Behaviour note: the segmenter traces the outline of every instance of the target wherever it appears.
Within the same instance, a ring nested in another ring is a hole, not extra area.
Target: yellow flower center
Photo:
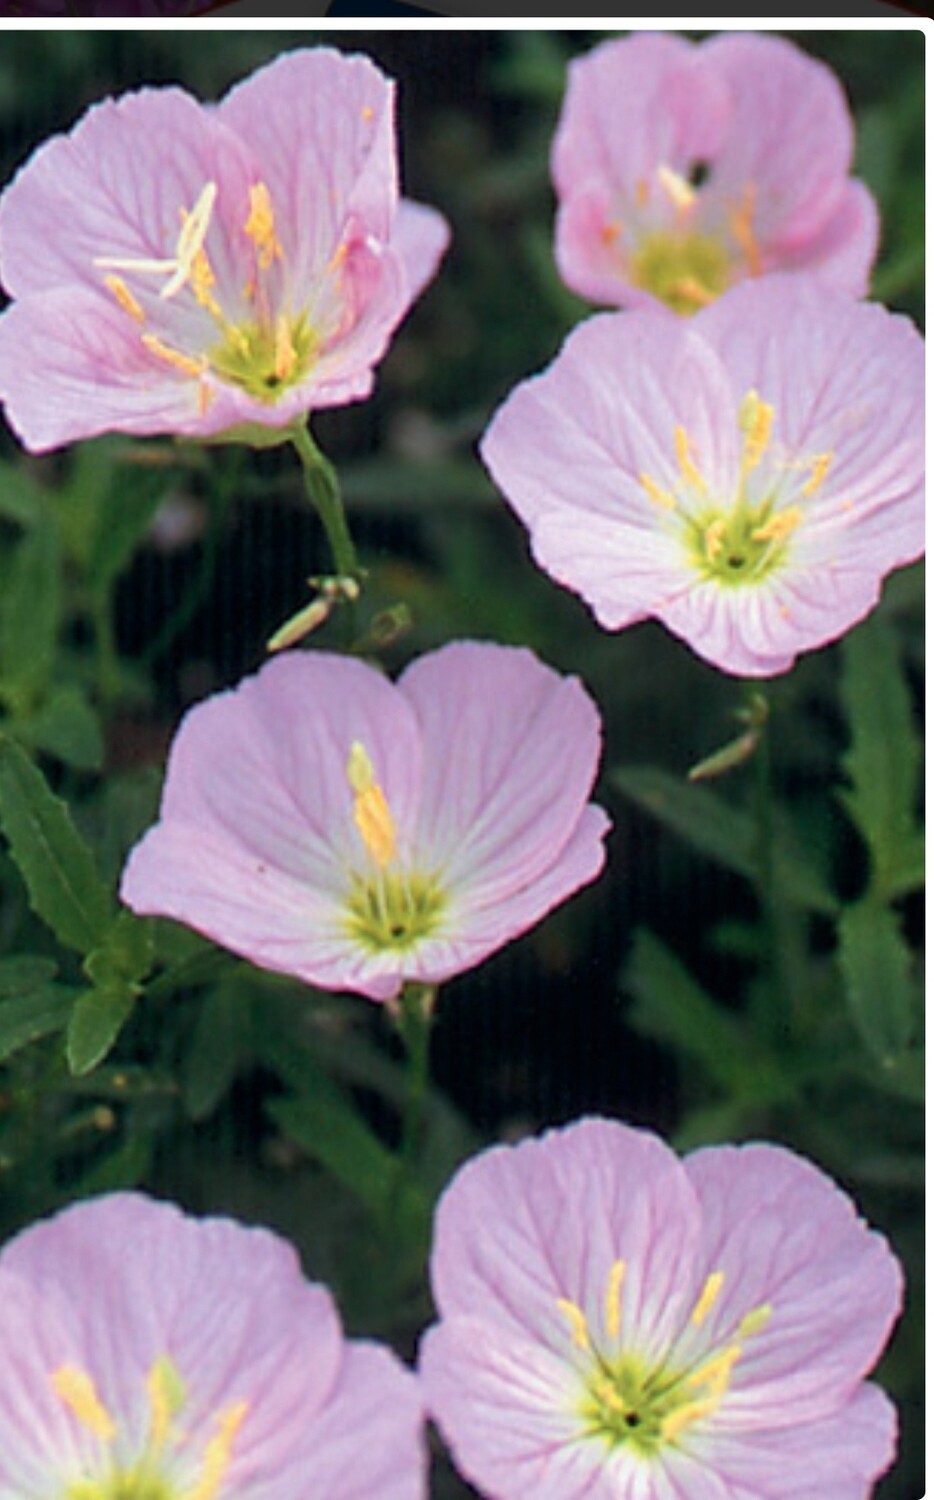
[[[735,493],[727,503],[714,494],[700,467],[689,432],[679,424],[672,435],[677,480],[667,488],[647,472],[639,475],[640,484],[652,505],[669,515],[665,524],[676,531],[684,543],[691,566],[705,579],[729,587],[758,585],[785,561],[791,539],[805,517],[807,504],[821,488],[833,462],[833,452],[816,453],[799,465],[783,462],[775,455],[773,442],[774,408],[751,389],[740,404],[737,421],[743,441]],[[787,481],[793,469],[799,470],[797,483]]]
[[[173,1475],[173,1457],[184,1454],[189,1441],[176,1420],[187,1403],[187,1389],[173,1361],[166,1355],[155,1362],[145,1378],[149,1413],[148,1430],[140,1451],[128,1458],[117,1419],[104,1403],[90,1374],[77,1366],[63,1365],[51,1373],[48,1380],[57,1397],[96,1441],[97,1452],[91,1465],[65,1482],[65,1500],[220,1500],[239,1433],[250,1407],[246,1401],[238,1401],[217,1412],[213,1429],[196,1464],[194,1482],[181,1485]]]
[[[587,1358],[581,1371],[583,1390],[577,1408],[582,1436],[602,1439],[610,1450],[624,1448],[639,1458],[652,1459],[668,1446],[676,1445],[684,1431],[716,1410],[727,1394],[734,1369],[743,1354],[745,1341],[764,1328],[773,1309],[765,1303],[745,1316],[724,1344],[681,1366],[649,1361],[635,1347],[625,1347],[621,1294],[626,1274],[626,1262],[617,1259],[610,1268],[604,1301],[602,1329],[593,1332],[582,1309],[571,1300],[559,1299],[556,1305],[568,1325],[572,1346]],[[725,1277],[717,1270],[709,1276],[687,1321],[694,1330],[702,1329],[720,1296]]]
[[[137,324],[141,343],[153,357],[197,382],[200,412],[208,411],[213,395],[210,377],[241,389],[263,404],[274,404],[282,394],[306,376],[320,349],[321,340],[304,309],[292,310],[281,306],[282,293],[271,279],[275,266],[286,258],[277,230],[272,197],[266,184],[258,181],[249,188],[249,212],[241,228],[253,251],[254,271],[240,295],[235,313],[223,308],[217,296],[217,279],[207,247],[218,193],[217,183],[207,182],[192,209],[180,208],[180,228],[173,254],[161,259],[99,257],[93,263],[106,271],[102,281],[121,309]],[[209,316],[217,334],[195,351],[179,347],[149,326],[152,317],[142,301],[143,283],[134,290],[121,273],[144,278],[167,277],[158,294],[160,303],[188,294]],[[329,263],[328,275],[338,276],[344,258],[339,250]]]
[[[406,951],[439,929],[447,905],[446,895],[436,875],[406,868],[398,858],[398,833],[395,820],[365,747],[357,740],[351,746],[346,771],[348,782],[354,794],[353,820],[368,857],[365,870],[352,875],[346,909],[346,929],[349,935],[373,952]]]

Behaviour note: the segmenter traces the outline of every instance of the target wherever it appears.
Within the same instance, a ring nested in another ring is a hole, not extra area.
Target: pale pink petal
[[[444,216],[429,206],[406,199],[401,199],[393,228],[390,246],[403,263],[406,269],[411,297],[417,297],[433,279],[451,238],[450,226]]]
[[[852,1201],[812,1164],[779,1146],[751,1145],[703,1149],[686,1158],[685,1168],[699,1198],[704,1219],[704,1252],[698,1267],[698,1291],[709,1273],[723,1272],[722,1291],[702,1330],[687,1329],[680,1351],[728,1344],[746,1315],[766,1305],[773,1309],[764,1327],[743,1342],[744,1348],[716,1420],[732,1430],[792,1426],[824,1417],[839,1407],[878,1359],[901,1307],[902,1272],[885,1239],[859,1219]]]
[[[833,213],[828,218],[819,232],[802,241],[773,242],[772,254],[783,270],[814,273],[823,282],[852,297],[864,297],[869,290],[871,268],[876,258],[880,235],[880,217],[876,200],[862,182],[851,180],[846,184]]]
[[[462,1167],[441,1198],[437,1209],[431,1271],[435,1300],[442,1317],[469,1314],[502,1326],[506,1332],[540,1343],[560,1359],[579,1364],[582,1359],[560,1300],[572,1302],[582,1309],[597,1345],[609,1351],[634,1346],[648,1359],[660,1358],[684,1316],[699,1228],[697,1203],[678,1159],[652,1134],[594,1118],[511,1147],[494,1148]],[[627,1264],[621,1291],[620,1333],[614,1338],[606,1329],[606,1298],[612,1267],[621,1259]]]
[[[597,773],[601,743],[600,722],[596,707],[578,680],[559,676],[527,650],[476,643],[454,643],[416,662],[401,676],[400,689],[416,711],[425,747],[418,845],[436,856],[453,888],[471,905],[481,906],[516,893],[553,865],[577,827]],[[509,713],[491,711],[492,704],[509,704]]]
[[[864,1383],[841,1409],[818,1421],[797,1423],[791,1433],[785,1428],[738,1432],[714,1422],[696,1428],[686,1444],[701,1463],[720,1475],[730,1500],[829,1500],[870,1500],[874,1481],[889,1468],[894,1459],[897,1422],[895,1407],[877,1387]]]
[[[421,1500],[427,1493],[427,1453],[424,1438],[423,1396],[413,1374],[385,1347],[366,1342],[350,1342],[346,1347],[339,1378],[327,1404],[295,1445],[295,1460],[277,1482],[276,1500]]]

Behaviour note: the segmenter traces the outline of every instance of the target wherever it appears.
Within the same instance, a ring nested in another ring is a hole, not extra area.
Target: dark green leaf
[[[921,748],[912,710],[911,696],[900,659],[898,640],[890,625],[878,613],[846,636],[842,646],[843,664],[841,694],[850,729],[850,745],[842,761],[851,785],[839,795],[866,841],[872,858],[875,891],[884,896],[892,895],[896,873],[916,864],[919,835],[916,825],[916,804]]]
[[[104,748],[100,722],[83,691],[73,684],[66,684],[52,689],[39,709],[27,718],[18,720],[15,727],[17,737],[31,747],[51,754],[66,764],[80,770],[97,770],[102,767]]]
[[[244,987],[229,984],[209,991],[202,1002],[192,1038],[183,1063],[182,1078],[183,1101],[190,1118],[199,1122],[210,1115],[230,1088],[244,1059],[249,1053],[252,1025],[251,996]]]
[[[25,471],[21,465],[3,462],[0,466],[0,518],[24,526],[34,525],[45,513],[45,501],[42,492]]]
[[[61,557],[57,529],[50,517],[26,532],[6,566],[0,600],[0,675],[7,695],[35,692],[49,682],[53,668],[62,607]]]
[[[897,1063],[913,1039],[915,1010],[919,1007],[918,990],[911,977],[911,954],[900,929],[896,914],[878,900],[867,898],[845,908],[838,923],[839,959],[851,1016],[866,1047],[885,1068]]]
[[[32,1042],[61,1030],[66,1026],[72,1008],[76,991],[49,982],[27,993],[0,1000],[0,1061],[4,1060]]]
[[[106,500],[100,507],[97,529],[91,543],[87,566],[90,585],[98,594],[106,594],[115,580],[128,564],[147,531],[166,494],[166,479],[164,475],[135,470],[129,476],[125,467],[120,473],[121,482],[112,485]]]
[[[756,854],[757,829],[754,817],[704,786],[691,784],[654,767],[631,766],[616,770],[611,779],[624,793],[710,859],[753,881],[757,877]],[[827,888],[820,873],[786,835],[777,832],[774,851],[775,879],[787,900],[815,911],[833,915],[837,909],[837,900]]]
[[[106,989],[95,988],[82,992],[75,1001],[68,1027],[66,1050],[69,1067],[72,1073],[79,1076],[91,1071],[110,1051],[134,1006],[136,996],[132,987],[114,987]]]
[[[110,925],[102,942],[87,956],[83,968],[95,987],[106,989],[127,986],[138,992],[152,966],[154,951],[151,921],[139,917],[127,909],[122,909]]]
[[[27,886],[31,907],[65,945],[87,954],[104,939],[112,918],[112,900],[99,877],[90,852],[75,829],[67,806],[53,794],[39,771],[32,765],[24,751],[7,737],[0,734],[0,823],[9,842],[10,852]]]
[[[57,966],[54,960],[38,955],[15,955],[0,960],[0,1000],[27,995],[47,985],[55,977]]]

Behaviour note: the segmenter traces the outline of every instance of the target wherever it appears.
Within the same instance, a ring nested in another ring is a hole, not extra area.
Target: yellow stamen
[[[222,311],[211,290],[216,284],[216,277],[206,252],[202,247],[194,258],[191,270],[191,281],[192,289],[197,300],[211,315],[219,319],[223,318]]]
[[[691,208],[696,200],[697,194],[688,181],[681,175],[663,163],[657,170],[658,178],[662,187],[678,211],[682,213]]]
[[[144,310],[139,302],[131,292],[122,278],[116,275],[108,275],[103,278],[105,284],[120,306],[127,313],[139,324],[145,323],[146,317]]]
[[[202,1464],[202,1472],[195,1487],[185,1494],[184,1500],[215,1500],[230,1464],[234,1442],[249,1408],[247,1402],[240,1402],[219,1415],[217,1422],[217,1431],[207,1444]]]
[[[356,795],[353,814],[355,823],[367,849],[379,867],[384,868],[392,859],[396,851],[396,830],[394,821],[383,791],[376,780],[373,765],[363,745],[356,740],[351,747],[346,773],[349,784]]]
[[[199,359],[190,357],[166,344],[154,334],[141,334],[141,341],[152,354],[187,375],[199,378],[206,372],[207,364],[203,357]]]
[[[621,1292],[627,1268],[625,1260],[619,1259],[614,1262],[610,1271],[606,1293],[604,1318],[607,1335],[612,1339],[616,1339],[620,1334],[622,1317]]]
[[[639,481],[649,497],[653,502],[667,509],[673,510],[677,508],[675,499],[670,493],[662,488],[658,483],[645,473],[640,473]]]
[[[207,182],[190,214],[182,209],[182,224],[176,247],[175,272],[160,292],[160,298],[168,299],[175,295],[191,278],[198,258],[203,248],[209,227],[217,194],[217,183]]]
[[[61,1367],[50,1375],[50,1382],[56,1394],[93,1435],[106,1442],[113,1441],[117,1431],[115,1422],[99,1396],[92,1377],[82,1369],[67,1365]]]
[[[150,1422],[149,1437],[150,1445],[158,1451],[168,1438],[174,1418],[185,1404],[186,1394],[184,1383],[172,1360],[167,1356],[162,1356],[151,1368],[146,1379],[146,1388],[150,1406]]]
[[[745,436],[743,460],[743,471],[746,475],[759,465],[769,444],[774,420],[774,407],[763,401],[755,390],[749,390],[741,403],[739,415],[739,425]]]
[[[577,1347],[586,1350],[591,1348],[591,1341],[585,1314],[581,1308],[567,1299],[559,1298],[557,1302],[557,1306],[567,1319],[570,1325],[572,1340]]]
[[[697,489],[702,491],[706,490],[705,482],[696,466],[691,453],[691,443],[685,428],[680,424],[675,427],[674,439],[677,461],[683,477],[688,484]]]
[[[759,276],[762,271],[762,257],[753,227],[756,199],[756,187],[752,181],[746,184],[741,203],[729,211],[730,228],[745,257],[748,271],[751,276]]]
[[[708,1276],[699,1298],[691,1314],[691,1322],[696,1327],[701,1327],[709,1315],[721,1291],[724,1280],[724,1272],[716,1271]]]
[[[802,510],[796,506],[791,506],[777,513],[761,526],[750,534],[753,541],[784,541],[797,527],[800,523],[802,518]]]
[[[296,366],[298,357],[292,338],[288,318],[283,314],[277,319],[275,334],[274,373],[278,380],[285,381],[290,377]]]
[[[591,1381],[591,1389],[600,1402],[620,1414],[625,1414],[628,1408],[626,1403],[610,1378],[602,1373]]]
[[[704,287],[693,277],[687,276],[671,284],[671,293],[694,303],[699,307],[709,305],[716,300],[717,294]]]
[[[687,1383],[693,1386],[709,1386],[711,1397],[719,1400],[727,1390],[733,1367],[742,1354],[742,1346],[734,1343],[712,1357],[687,1377]]]
[[[718,1401],[712,1398],[685,1403],[668,1413],[664,1418],[661,1425],[660,1434],[664,1442],[673,1442],[689,1424],[709,1414],[717,1408]]]
[[[771,1318],[773,1310],[771,1304],[765,1303],[746,1314],[741,1321],[736,1331],[736,1338],[743,1339],[749,1337],[762,1330]]]
[[[826,452],[816,456],[811,462],[811,475],[803,487],[801,493],[804,497],[809,497],[817,493],[824,481],[834,458],[834,452]]]
[[[708,561],[713,562],[722,550],[727,530],[727,523],[722,517],[716,519],[708,525],[704,533],[704,549]]]
[[[276,234],[273,207],[268,187],[262,181],[250,186],[250,214],[244,226],[244,231],[256,246],[260,270],[267,270],[272,266],[274,259],[283,257],[283,250]]]

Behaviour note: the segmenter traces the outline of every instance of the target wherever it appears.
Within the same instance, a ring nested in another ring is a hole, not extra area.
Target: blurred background
[[[606,874],[527,936],[443,989],[432,1040],[434,1095],[421,1167],[427,1193],[437,1192],[457,1161],[479,1147],[598,1111],[662,1131],[678,1146],[765,1136],[805,1152],[837,1177],[907,1264],[910,1305],[879,1374],[903,1413],[902,1457],[877,1491],[882,1500],[918,1500],[922,1481],[922,1325],[921,892],[907,875],[889,891],[901,1011],[880,1021],[840,960],[839,913],[862,896],[873,859],[869,782],[891,779],[918,836],[924,585],[921,565],[891,576],[873,621],[769,684],[771,760],[787,879],[780,919],[785,993],[768,973],[752,842],[756,770],[747,765],[685,799],[687,768],[736,734],[745,692],[651,622],[611,636],[530,561],[524,530],[488,481],[474,448],[493,410],[516,382],[544,366],[589,306],[562,287],[554,268],[548,156],[569,60],[611,34],[591,31],[20,31],[5,28],[0,55],[0,180],[6,182],[35,146],[105,94],[176,81],[206,100],[286,48],[321,43],[366,52],[397,81],[404,192],[445,212],[454,236],[441,272],[396,336],[370,401],[314,417],[314,434],[339,471],[353,532],[368,572],[365,642],[391,670],[453,637],[521,643],[586,683],[605,716],[605,763],[597,796],[614,818]],[[306,503],[293,454],[109,439],[35,460],[0,432],[0,723],[34,755],[113,883],[129,846],[154,817],[166,750],[182,711],[261,665],[267,636],[307,599],[306,576],[331,570],[324,535]],[[398,1254],[372,1234],[339,1145],[355,1111],[375,1141],[396,1144],[401,1083],[399,1046],[381,1010],[360,998],[323,996],[216,956],[192,934],[158,923],[155,977],[103,1065],[74,1077],[63,1063],[61,1024],[0,1044],[0,1229],[6,1234],[62,1201],[132,1183],[190,1206],[271,1224],[297,1241],[309,1273],[332,1283],[351,1331],[389,1337],[407,1357],[430,1313],[420,1239]],[[784,32],[839,75],[855,112],[856,170],[878,199],[885,230],[872,294],[921,324],[923,308],[924,35],[918,30]],[[29,909],[18,871],[0,854],[0,952],[60,954]],[[438,1454],[437,1496],[470,1494]],[[159,972],[190,962],[188,984],[159,989]],[[103,560],[98,540],[117,526],[121,538]],[[314,644],[341,644],[326,624]]]

